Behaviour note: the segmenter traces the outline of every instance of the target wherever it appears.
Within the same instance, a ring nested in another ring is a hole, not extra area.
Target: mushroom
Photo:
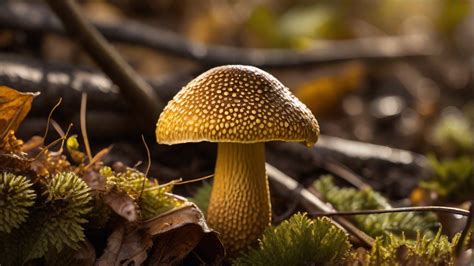
[[[319,136],[319,127],[317,121],[309,109],[294,96],[285,86],[269,73],[251,66],[235,65],[227,65],[210,69],[190,82],[170,101],[161,114],[157,124],[156,135],[158,143],[167,144],[208,141],[218,143],[218,148],[213,187],[207,215],[209,225],[219,232],[223,243],[228,253],[232,254],[253,243],[271,222],[271,208],[268,183],[265,168],[265,157],[264,142],[273,141],[286,141],[303,142],[310,146],[316,142]]]

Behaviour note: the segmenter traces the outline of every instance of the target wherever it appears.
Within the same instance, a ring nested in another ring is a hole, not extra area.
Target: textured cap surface
[[[285,86],[269,73],[254,67],[237,65],[228,65],[211,69],[197,77],[189,83],[170,101],[161,114],[157,124],[156,135],[158,143],[169,144],[206,141],[219,142],[252,143],[279,140],[305,142],[310,146],[317,141],[319,134],[319,127],[317,121],[309,109],[294,96]]]

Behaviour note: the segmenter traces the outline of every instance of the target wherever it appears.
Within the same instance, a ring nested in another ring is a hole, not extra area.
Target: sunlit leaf
[[[8,87],[0,86],[0,139],[3,139],[9,130],[13,130],[16,131],[19,126],[30,110],[32,101],[34,97],[40,93],[22,93]]]

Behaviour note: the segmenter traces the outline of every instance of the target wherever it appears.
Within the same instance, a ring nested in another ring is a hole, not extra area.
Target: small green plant
[[[0,232],[10,233],[12,229],[18,228],[26,219],[29,213],[29,209],[34,203],[36,196],[35,192],[31,189],[32,183],[24,176],[12,174],[13,173],[2,172],[0,175]]]
[[[21,226],[10,233],[1,235],[2,241],[0,241],[0,263],[3,265],[14,265],[23,264],[30,260],[42,257],[49,251],[53,249],[58,253],[65,248],[78,249],[79,243],[85,239],[84,230],[83,226],[87,221],[84,217],[91,209],[89,203],[92,198],[90,193],[90,189],[84,181],[74,173],[70,172],[62,172],[52,176],[41,182],[41,188],[42,192],[38,199],[38,204],[31,207],[32,209],[28,218]]]
[[[390,233],[400,236],[403,234],[414,239],[418,232],[431,237],[438,226],[435,216],[431,214],[417,214],[409,212],[391,213],[372,215],[360,215],[352,216],[351,220],[362,230],[373,237],[381,236]],[[357,190],[353,188],[340,188],[335,185],[331,176],[323,176],[315,182],[314,186],[322,195],[330,203],[339,211],[351,211],[381,209],[389,209],[391,207],[387,200],[380,194],[370,189],[361,190]]]
[[[473,165],[472,159],[467,156],[462,156],[457,158],[439,161],[435,156],[431,155],[427,157],[434,171],[434,176],[426,180],[420,182],[420,187],[434,191],[442,198],[450,201],[461,202],[466,200],[473,199],[474,184]]]
[[[119,173],[114,172],[110,167],[106,166],[100,169],[100,174],[106,178],[106,185],[108,190],[115,188],[120,192],[125,193],[135,200],[139,206],[141,217],[144,220],[154,217],[179,205],[177,199],[169,195],[173,187],[171,184],[167,185],[159,185],[156,179],[150,180],[144,174],[133,168],[127,168],[125,172]]]
[[[295,214],[289,219],[274,228],[273,226],[266,229],[263,235],[259,240],[259,244],[258,248],[251,248],[237,259],[232,262],[236,265],[334,265],[343,264],[349,258],[351,246],[345,233],[339,228],[332,223],[330,219],[326,218],[309,219],[305,214]]]
[[[454,250],[459,239],[459,233],[450,241],[447,236],[441,235],[441,231],[440,229],[434,238],[424,235],[422,236],[418,233],[416,240],[411,240],[407,239],[403,236],[401,237],[393,235],[389,235],[385,237],[377,238],[373,247],[370,253],[366,254],[364,258],[364,265],[380,265],[384,266],[399,265],[454,265],[454,258],[455,260]]]
[[[79,242],[85,239],[83,224],[88,221],[83,217],[91,210],[89,203],[92,198],[90,194],[90,189],[84,181],[74,173],[70,172],[63,172],[53,176],[46,184],[46,188],[42,195],[44,197],[43,210],[38,210],[34,223],[38,223],[35,227],[35,232],[32,236],[33,239],[29,258],[36,258],[41,257],[47,252],[48,248],[53,247],[59,252],[66,246],[75,249],[79,247]]]

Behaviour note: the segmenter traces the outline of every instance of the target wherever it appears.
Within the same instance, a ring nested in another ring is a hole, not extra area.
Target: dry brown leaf
[[[85,168],[86,169],[87,169],[93,166],[97,163],[102,161],[103,157],[104,157],[109,154],[110,151],[112,147],[111,146],[106,148],[105,148],[101,150],[97,153],[94,156],[91,161]]]
[[[113,190],[104,195],[103,198],[104,202],[110,207],[119,215],[126,219],[129,222],[133,222],[137,220],[139,216],[138,214],[137,207],[134,200],[130,196],[125,193],[123,193]]]
[[[27,142],[22,145],[21,150],[23,152],[28,152],[39,147],[43,145],[44,141],[43,137],[39,136],[32,136]]]
[[[85,170],[82,175],[82,178],[92,190],[102,190],[102,191],[106,189],[106,178],[98,173],[96,170]]]
[[[4,140],[3,139],[9,130],[16,131],[19,126],[28,113],[30,109],[33,98],[40,93],[22,93],[8,87],[0,86],[0,140]]]
[[[218,238],[217,233],[209,229],[202,213],[194,204],[186,202],[180,207],[172,210],[159,216],[144,222],[143,225],[147,229],[148,233],[155,238],[155,244],[152,249],[149,261],[149,265],[175,265],[180,264],[186,259],[187,264],[191,260],[195,260],[198,264],[204,262],[207,264],[219,264],[222,260],[225,254],[222,244]]]
[[[146,231],[139,228],[133,224],[122,225],[116,228],[114,232],[109,236],[107,246],[103,254],[95,263],[96,266],[123,265],[140,265],[147,259],[147,251],[152,245],[151,236]]]

